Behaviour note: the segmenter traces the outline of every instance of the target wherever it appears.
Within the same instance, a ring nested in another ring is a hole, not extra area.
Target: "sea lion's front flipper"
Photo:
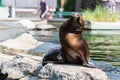
[[[91,64],[84,64],[83,66],[91,68],[98,68],[98,66]]]

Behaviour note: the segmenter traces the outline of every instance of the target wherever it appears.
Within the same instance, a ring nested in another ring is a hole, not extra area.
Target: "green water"
[[[120,68],[120,31],[118,30],[94,30],[90,31],[88,30],[83,32],[83,36],[86,40],[89,46],[90,52],[91,53],[90,56],[93,60],[104,61],[108,62],[115,66],[119,66]],[[34,35],[36,39],[41,41],[55,43],[55,44],[59,44],[59,39],[58,32],[60,31],[55,30],[53,31],[40,31],[34,32]]]
[[[117,33],[120,33],[120,31],[118,30],[112,30],[114,31],[109,30],[105,31],[101,30],[101,32],[97,33],[97,30],[95,33],[91,34],[91,31],[88,31],[84,32],[84,37],[87,41],[89,46],[91,55],[90,55],[93,60],[104,61],[106,61],[110,63],[115,66],[119,66],[120,68],[120,34]]]

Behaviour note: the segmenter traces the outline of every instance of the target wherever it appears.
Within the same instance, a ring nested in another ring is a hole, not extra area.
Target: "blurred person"
[[[53,13],[49,11],[48,11],[47,15],[47,19],[53,19]]]
[[[112,13],[111,14],[115,13],[116,9],[116,1],[114,0],[107,0],[107,6],[108,10]]]
[[[45,0],[40,0],[39,8],[35,11],[34,10],[33,14],[38,14],[36,13],[40,12],[40,18],[46,18],[46,15],[49,9],[48,5],[46,4]]]
[[[9,18],[12,17],[12,6],[10,6],[12,5],[8,6],[8,10],[9,14],[8,16]]]

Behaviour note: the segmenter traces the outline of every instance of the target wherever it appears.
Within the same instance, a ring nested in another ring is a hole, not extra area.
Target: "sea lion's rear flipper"
[[[42,61],[42,66],[46,65],[48,63],[64,63],[65,60],[63,52],[62,53],[61,48],[56,47],[58,48],[53,48],[48,51],[48,52],[44,57]]]

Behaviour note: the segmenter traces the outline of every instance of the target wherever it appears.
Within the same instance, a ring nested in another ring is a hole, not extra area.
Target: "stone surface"
[[[51,25],[43,24],[42,24],[38,24],[36,27],[36,28],[41,29],[54,29],[57,28]]]
[[[2,71],[2,73],[7,73],[10,75],[7,77],[15,78],[13,79],[23,77],[23,78],[19,80],[37,80],[36,76],[35,76],[33,71],[37,68],[37,66],[41,63],[42,57],[35,56],[22,54],[18,54],[14,56],[12,56],[0,53],[0,58],[3,56],[5,56],[4,60],[0,60],[0,68]],[[35,79],[32,79],[33,78]]]
[[[47,74],[49,75],[49,79],[52,80],[109,80],[105,73],[105,72],[102,71],[102,70],[95,68],[89,68],[81,66],[77,65],[79,66],[75,65],[60,65],[56,64],[52,65],[49,64],[44,67],[44,71],[49,72]]]
[[[18,36],[21,34],[22,34],[28,31],[27,30],[27,29],[21,25],[14,23],[10,22],[6,22],[0,21],[0,42],[6,40],[17,37]]]
[[[20,20],[15,23],[20,24],[22,25],[28,29],[54,29],[57,28],[51,25],[48,25],[46,20],[41,20],[40,22],[36,23],[35,23],[28,19],[22,19],[24,20]]]
[[[33,38],[30,34],[25,33],[21,35],[14,39],[10,39],[5,41],[1,43],[0,44],[0,51],[7,54],[11,54],[24,53],[29,53],[27,52],[31,49],[33,49],[40,45],[44,43],[45,42],[39,42]]]
[[[34,38],[31,34],[25,33],[19,36],[14,39],[10,39],[0,43],[0,52],[8,54],[14,54],[23,53],[28,54],[41,55],[41,53],[49,52],[48,51],[48,50],[54,47],[58,47],[60,45],[56,45],[52,43],[47,42],[49,43],[47,43],[38,41],[35,39]]]
[[[109,80],[108,78],[110,78],[110,80],[115,80],[119,80],[120,74],[120,69],[119,69],[115,67],[110,64],[104,62],[94,61],[93,60],[94,64],[95,64],[105,70],[103,72],[101,69],[93,68],[84,67],[79,65],[57,64],[49,64],[45,65],[42,69],[41,63],[42,59],[42,57],[36,56],[25,54],[18,54],[13,56],[5,54],[0,53],[0,68],[2,71],[2,73],[6,73],[6,71],[9,75],[9,77],[16,78],[24,77],[19,80]]]
[[[29,29],[33,29],[36,28],[35,24],[31,21],[28,19],[25,19],[21,20],[17,22],[15,22],[24,26]]]
[[[36,80],[40,79],[41,80],[41,79],[54,80],[109,80],[106,75],[102,70],[95,68],[89,68],[81,66],[74,65],[70,65],[54,64],[49,64],[45,65],[42,69],[40,62],[41,64],[42,57],[35,56],[31,55],[22,54],[18,54],[14,56],[12,56],[4,54],[1,53],[0,56],[0,60],[1,58],[3,56],[7,57],[2,61],[1,59],[0,62],[0,68],[2,71],[2,73],[6,73],[6,71],[9,75],[9,77],[11,77],[15,79],[15,78],[19,78],[23,76],[24,76],[21,80]]]

